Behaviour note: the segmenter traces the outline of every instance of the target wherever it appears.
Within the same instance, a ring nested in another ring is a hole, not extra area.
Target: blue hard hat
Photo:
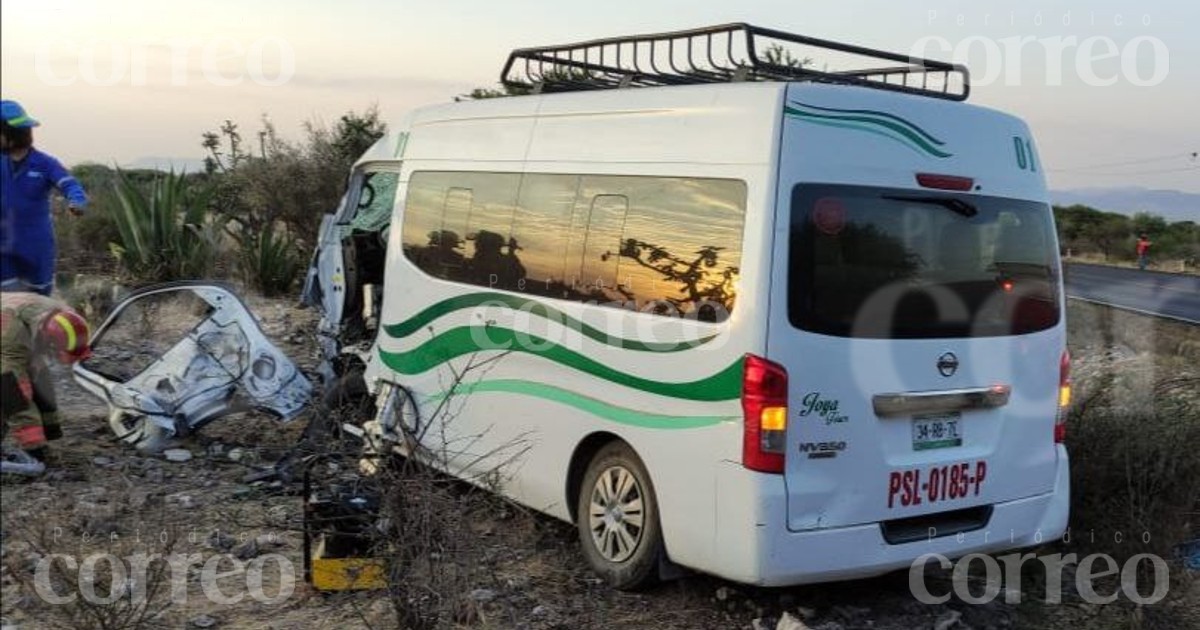
[[[41,125],[38,121],[30,117],[22,106],[15,101],[9,100],[0,100],[0,119],[10,126],[16,128],[31,128]]]

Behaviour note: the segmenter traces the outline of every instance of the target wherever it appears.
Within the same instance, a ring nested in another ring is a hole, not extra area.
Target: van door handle
[[[996,385],[989,387],[933,391],[876,394],[872,399],[874,412],[879,417],[909,416],[915,414],[998,408],[1007,404],[1011,393],[1011,387],[1007,385]]]

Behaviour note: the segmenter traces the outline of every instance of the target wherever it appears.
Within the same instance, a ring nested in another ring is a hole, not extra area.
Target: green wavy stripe
[[[673,416],[644,412],[611,404],[604,401],[551,385],[515,379],[497,379],[462,385],[454,391],[454,395],[492,392],[518,394],[547,400],[571,407],[616,423],[650,429],[690,429],[714,425],[730,419],[732,416]],[[450,396],[448,391],[432,397],[436,401]]]
[[[890,133],[884,130],[855,123],[843,123],[824,121],[809,121],[813,124],[830,127],[848,129],[876,135],[901,144],[907,148],[921,155],[928,155],[916,145],[904,139]]]
[[[443,315],[459,310],[488,304],[505,306],[516,311],[523,310],[537,316],[558,322],[569,328],[577,331],[589,338],[604,344],[628,350],[658,352],[674,352],[690,349],[711,341],[716,334],[690,341],[651,343],[614,337],[544,303],[506,294],[490,292],[478,292],[453,297],[431,305],[405,321],[384,326],[385,333],[396,338],[407,337]]]
[[[890,113],[875,110],[855,109],[842,109],[825,107],[808,104],[797,101],[792,101],[795,104],[809,109],[844,114],[858,114],[889,119],[905,126],[935,145],[942,146],[946,143],[926,132],[924,129],[908,120]]]
[[[865,130],[866,126],[873,126],[889,130],[903,137],[905,145],[911,143],[914,147],[931,156],[941,158],[951,157],[953,154],[942,151],[905,126],[887,120],[883,120],[868,116],[856,116],[852,115],[838,116],[812,113],[789,107],[785,107],[785,113],[818,124],[825,124],[829,126],[837,126],[832,123],[841,123],[845,125],[856,124],[864,126],[856,128]],[[893,140],[901,141],[899,137]]]
[[[678,383],[652,380],[621,372],[565,347],[542,338],[499,327],[477,326],[462,326],[441,333],[410,351],[391,352],[380,349],[381,360],[391,369],[406,375],[419,374],[460,356],[481,351],[500,351],[529,353],[608,381],[646,392],[674,398],[701,401],[719,401],[739,398],[741,391],[741,359],[735,361],[721,371],[703,379]]]

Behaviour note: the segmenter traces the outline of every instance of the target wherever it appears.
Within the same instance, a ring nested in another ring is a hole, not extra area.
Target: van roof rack
[[[516,49],[508,57],[500,81],[511,90],[524,93],[556,92],[644,86],[659,86],[746,81],[803,81],[855,85],[957,101],[966,100],[970,91],[969,70],[964,66],[773,30],[744,23],[735,23],[680,31],[599,39],[572,44]],[[815,68],[814,54],[822,55],[822,69]],[[832,63],[840,69],[829,69]]]

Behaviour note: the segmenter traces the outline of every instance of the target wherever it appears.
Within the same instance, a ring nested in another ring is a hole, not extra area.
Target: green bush
[[[237,223],[240,231],[258,233],[268,225],[280,225],[302,250],[309,251],[315,246],[322,215],[335,211],[345,190],[350,168],[360,155],[386,133],[386,125],[380,120],[378,111],[373,107],[362,113],[349,112],[331,127],[314,121],[304,125],[304,138],[296,143],[281,137],[269,119],[264,116],[256,147],[248,148],[237,124],[227,120],[216,131],[205,133],[202,145],[208,153],[205,170],[217,190],[214,200],[217,211],[226,219]]]
[[[132,280],[143,282],[158,282],[209,277],[213,271],[220,244],[220,231],[208,214],[210,192],[207,187],[200,187],[181,173],[171,172],[155,179],[147,186],[140,185],[119,170],[115,189],[120,204],[112,216],[118,232],[118,238],[110,247],[122,270]]]
[[[115,200],[106,198],[97,199],[94,194],[86,211],[82,216],[70,216],[65,207],[57,212],[54,222],[55,237],[58,251],[58,271],[63,274],[92,273],[110,272],[114,262],[108,245],[120,237],[112,216]]]
[[[1139,234],[1146,234],[1152,243],[1150,254],[1152,260],[1182,260],[1195,261],[1200,255],[1200,225],[1193,221],[1180,221],[1169,223],[1161,216],[1143,212],[1136,213],[1132,217],[1113,212],[1104,212],[1080,204],[1067,207],[1055,207],[1054,211],[1061,245],[1076,254],[1097,253],[1104,255],[1106,259],[1132,261],[1136,258],[1135,245]]]
[[[273,226],[265,226],[256,232],[246,233],[239,238],[240,252],[239,268],[246,284],[256,289],[263,295],[269,297],[286,294],[292,290],[301,272],[303,261],[298,253],[298,246],[294,238],[283,232],[277,233]]]

